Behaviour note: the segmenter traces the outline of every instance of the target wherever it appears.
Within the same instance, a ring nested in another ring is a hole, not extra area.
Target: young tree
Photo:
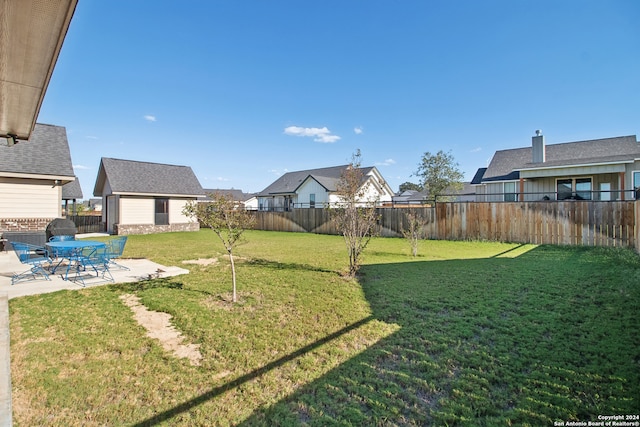
[[[399,192],[401,193],[408,190],[422,191],[424,189],[421,185],[407,181],[399,185]]]
[[[427,220],[417,213],[419,212],[412,209],[405,213],[405,218],[406,224],[403,230],[403,235],[410,243],[412,251],[412,256],[416,258],[418,251],[418,241],[424,237],[423,227],[427,224]]]
[[[219,238],[223,244],[229,256],[232,272],[233,294],[233,303],[237,302],[236,281],[236,274],[233,253],[234,248],[241,242],[241,237],[245,230],[252,228],[255,222],[255,217],[249,212],[238,206],[231,195],[219,192],[207,195],[213,200],[211,202],[201,203],[194,201],[189,202],[184,208],[183,213],[187,216],[197,219],[199,223],[210,228]]]
[[[332,217],[340,233],[344,238],[349,255],[349,276],[354,278],[359,268],[361,255],[374,234],[378,218],[376,210],[377,199],[367,198],[368,184],[365,184],[364,174],[360,166],[361,153],[358,149],[348,166],[343,172],[337,186],[337,190],[340,200],[332,211]]]
[[[435,155],[429,152],[425,152],[418,167],[418,171],[414,174],[421,178],[422,185],[428,192],[430,197],[435,199],[449,192],[458,191],[463,188],[462,180],[464,176],[458,168],[458,163],[456,163],[451,153],[446,153],[440,149]],[[446,200],[450,197],[442,197]]]

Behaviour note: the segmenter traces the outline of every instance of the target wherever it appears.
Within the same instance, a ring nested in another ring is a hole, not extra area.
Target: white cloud
[[[361,127],[355,127],[354,129],[354,133],[359,135],[363,133],[363,128]]]
[[[477,147],[469,151],[472,153],[474,153],[482,151],[482,148],[481,147]]]
[[[288,135],[294,136],[307,137],[312,137],[314,141],[324,143],[334,143],[342,138],[336,135],[332,135],[330,131],[327,127],[319,128],[311,127],[313,128],[308,128],[296,126],[289,126],[284,129],[284,133]]]
[[[376,166],[387,166],[391,165],[396,164],[396,161],[390,158],[388,159],[387,159],[382,162],[378,162],[377,161]]]
[[[89,135],[87,135],[86,138],[96,140],[99,138],[97,136]]]
[[[155,116],[153,115],[146,115],[145,114],[144,119],[151,122],[155,122],[157,121]]]
[[[73,165],[74,170],[75,169],[82,170],[89,170],[90,168],[86,166],[82,165]]]

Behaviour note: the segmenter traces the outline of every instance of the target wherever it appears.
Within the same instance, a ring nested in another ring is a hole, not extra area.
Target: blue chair
[[[11,242],[13,248],[21,263],[31,265],[30,269],[22,273],[13,275],[11,284],[13,285],[22,280],[30,279],[35,280],[38,275],[42,275],[45,280],[50,280],[49,275],[44,266],[46,264],[51,264],[52,260],[49,255],[49,253],[45,247],[33,245],[25,243],[15,242]]]
[[[122,256],[127,240],[127,236],[120,236],[110,239],[107,243],[107,249],[106,256],[110,259],[109,266],[112,268],[119,268],[125,270],[129,270],[129,268],[115,262],[114,259],[120,258]]]
[[[110,259],[107,255],[107,247],[96,248],[92,247],[86,247],[80,249],[69,257],[70,264],[67,268],[66,279],[82,283],[83,287],[86,285],[86,280],[93,277],[91,271],[95,272],[96,277],[100,277],[107,281],[114,282],[114,278],[109,270]],[[69,277],[69,273],[72,269],[75,273],[75,277]]]

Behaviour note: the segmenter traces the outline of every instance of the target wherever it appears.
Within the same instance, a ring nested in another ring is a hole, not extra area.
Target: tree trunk
[[[234,303],[237,302],[236,281],[236,277],[235,266],[233,256],[231,251],[228,251],[231,265],[232,272],[232,276],[233,292],[232,300]]]

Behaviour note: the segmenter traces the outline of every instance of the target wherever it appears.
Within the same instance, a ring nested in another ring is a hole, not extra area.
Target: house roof
[[[249,193],[245,193],[241,190],[237,189],[204,189],[203,191],[207,196],[203,201],[209,201],[212,199],[208,195],[210,194],[221,193],[229,195],[236,201],[245,201],[255,196],[255,194]]]
[[[108,182],[111,194],[117,194],[166,196],[175,195],[194,197],[204,197],[204,192],[191,167],[109,158],[102,157],[94,190],[94,195],[98,197],[104,196],[105,186]]]
[[[76,179],[62,186],[62,200],[79,200],[83,198],[83,193],[79,181],[76,176]]]
[[[18,139],[31,140],[38,114],[57,59],[77,4],[77,0],[21,0],[17,1],[0,1],[0,65],[0,132],[0,137],[16,135]]]
[[[630,161],[640,157],[640,146],[635,135],[617,137],[546,145],[546,161],[541,163],[532,163],[532,147],[519,148],[496,151],[488,167],[482,176],[482,181],[513,180],[519,178],[519,171],[527,169],[532,170],[543,168]],[[472,182],[477,185],[477,177],[481,172],[480,168]]]
[[[258,193],[258,196],[267,196],[285,194],[293,194],[304,181],[310,177],[317,181],[321,185],[329,192],[333,192],[337,190],[337,186],[341,178],[343,172],[349,165],[338,166],[298,171],[285,173],[265,189]],[[365,176],[375,168],[372,167],[363,167],[361,170]]]
[[[29,178],[56,179],[60,180],[64,183],[75,179],[65,127],[43,124],[36,124],[29,141],[20,141],[14,146],[0,145],[0,176],[24,177]]]

